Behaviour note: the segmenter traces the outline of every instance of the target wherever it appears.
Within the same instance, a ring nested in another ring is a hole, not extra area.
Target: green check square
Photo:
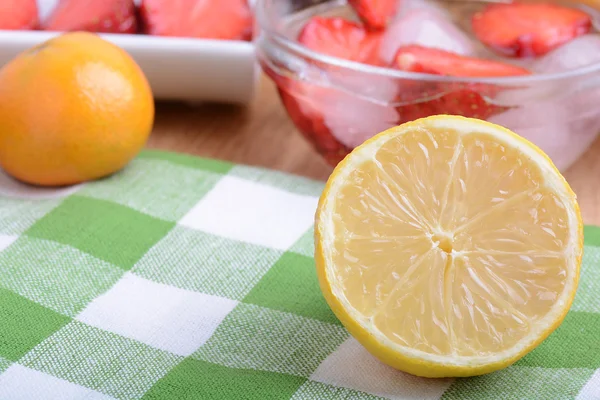
[[[166,161],[175,165],[179,165],[187,167],[220,174],[227,174],[232,169],[233,164],[225,161],[194,156],[178,153],[150,149],[146,149],[140,153],[137,159]]]
[[[185,289],[228,298],[240,301],[253,287],[277,260],[282,255],[280,251],[260,246],[221,237],[181,226],[176,226],[169,234],[148,252],[133,268],[132,272],[147,279]]]
[[[244,299],[244,303],[252,304],[287,312],[331,323],[340,324],[326,302],[320,290],[313,258],[290,252],[286,252]]]
[[[582,262],[578,289],[574,301],[570,310],[576,311],[580,311],[600,313],[600,301],[599,297],[600,291],[600,247],[585,245]]]
[[[46,338],[60,329],[72,320],[8,290],[0,289],[0,359],[0,364],[5,365],[7,361],[16,361]]]
[[[469,378],[457,379],[443,395],[442,400],[496,399],[503,400],[542,399],[562,400],[575,399],[578,393],[595,371],[589,369],[573,368],[543,368],[511,366],[503,370],[486,375]]]
[[[600,314],[593,313],[570,311],[562,323],[549,337],[530,353],[514,365],[551,368],[588,368],[593,369],[600,368]]]
[[[145,394],[143,399],[150,400],[176,399],[183,400],[209,399],[214,400],[288,400],[306,379],[291,375],[245,369],[234,369],[199,360],[187,358],[172,370]]]
[[[30,228],[25,234],[29,236],[53,241],[71,246],[117,266],[128,271],[146,252],[172,229],[173,223],[154,218],[124,206],[106,201],[78,196],[71,196]]]
[[[347,331],[340,326],[253,305],[240,303],[222,322],[208,341],[193,354],[193,358],[234,368],[251,369],[289,374],[306,377],[310,376],[323,360],[341,344],[348,336]]]
[[[73,321],[38,345],[20,360],[19,364],[63,379],[109,395],[119,399],[132,399],[141,398],[146,391],[173,368],[183,360],[183,358],[161,350],[155,349],[142,343],[79,322]]]
[[[596,226],[587,225],[585,226],[584,227],[584,241],[586,245],[600,247],[600,227]]]
[[[88,183],[78,194],[106,200],[124,205],[146,214],[162,219],[175,222],[182,218],[224,175],[201,169],[197,169],[158,159],[136,159],[125,169],[107,179]]]

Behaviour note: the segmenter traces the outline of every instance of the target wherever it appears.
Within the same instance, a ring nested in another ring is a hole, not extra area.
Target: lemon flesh
[[[475,375],[504,367],[523,356],[560,324],[572,301],[576,287],[581,256],[582,224],[575,197],[562,176],[539,149],[505,129],[482,121],[446,116],[437,116],[407,124],[382,133],[358,148],[335,169],[322,196],[316,223],[316,260],[322,289],[334,312],[357,338],[378,357],[397,368],[423,376],[454,376]]]

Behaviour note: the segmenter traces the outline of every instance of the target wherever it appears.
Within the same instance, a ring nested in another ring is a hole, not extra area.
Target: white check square
[[[311,380],[332,385],[356,390],[394,400],[402,400],[415,399],[414,394],[418,393],[418,399],[427,400],[439,399],[453,381],[449,379],[426,379],[407,374],[394,369],[382,363],[369,353],[353,338],[349,338],[324,360],[310,378]]]
[[[113,397],[97,392],[93,390],[39,371],[34,370],[17,364],[14,364],[5,371],[0,377],[0,400],[30,400],[34,399],[55,400],[78,400],[82,399],[91,400],[112,400]]]
[[[77,320],[92,326],[130,338],[176,355],[187,356],[207,341],[221,322],[236,305],[236,301],[206,294],[189,291],[166,285],[153,282],[129,273],[127,273],[111,290],[94,300],[77,316]]]
[[[597,369],[595,372],[578,394],[576,400],[600,400],[600,369]]]
[[[182,219],[179,223],[185,226],[228,238],[281,250],[288,250],[310,227],[314,221],[314,216],[318,201],[316,197],[291,193],[272,187],[231,176],[226,176],[217,183],[213,189],[194,207]]]

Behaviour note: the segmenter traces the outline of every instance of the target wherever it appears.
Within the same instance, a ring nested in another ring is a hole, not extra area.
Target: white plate
[[[259,69],[255,60],[253,44],[249,42],[178,38],[170,38],[142,35],[102,34],[101,36],[126,50],[138,63],[146,75],[151,85],[155,98],[159,99],[180,100],[192,102],[208,102],[247,103],[252,99],[258,79]],[[19,53],[60,33],[56,32],[29,31],[0,31],[0,65],[3,65]],[[57,0],[38,0],[42,21],[47,15]]]

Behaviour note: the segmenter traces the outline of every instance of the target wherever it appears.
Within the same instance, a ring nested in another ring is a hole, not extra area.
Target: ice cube
[[[355,148],[374,135],[392,127],[398,124],[399,120],[399,114],[395,108],[391,106],[383,105],[364,100],[348,94],[332,97],[330,102],[324,104],[323,115],[325,124],[329,129],[332,135],[343,144],[350,148]]]
[[[578,159],[594,140],[600,131],[600,113],[597,109],[597,105],[600,101],[600,79],[593,77],[581,78],[575,77],[562,81],[546,81],[528,85],[526,88],[501,92],[493,101],[496,103],[521,106],[492,117],[488,120],[507,127],[536,144],[549,155],[559,170],[564,171]],[[532,62],[531,68],[535,73],[542,74],[560,73],[600,62],[600,35],[589,34],[579,37]]]
[[[423,0],[399,0],[398,11],[395,20],[403,17],[412,11],[417,10],[424,10],[432,12],[437,13],[441,16],[449,18],[449,15],[447,10],[439,5],[437,1]]]
[[[564,171],[572,165],[594,140],[600,127],[599,118],[593,116],[584,118],[572,109],[561,102],[555,100],[543,102],[533,103],[520,107],[511,109],[491,117],[487,121],[506,127],[535,144],[549,156],[560,171]]]
[[[390,25],[383,36],[380,51],[380,56],[384,62],[391,63],[398,48],[406,45],[415,44],[428,47],[432,47],[456,53],[462,55],[471,55],[474,50],[472,42],[466,34],[459,28],[452,23],[450,19],[446,17],[439,12],[426,9],[415,9],[408,12]]]
[[[344,73],[336,73],[330,79],[332,86],[336,88],[320,93],[319,101],[324,123],[329,129],[332,135],[343,144],[350,148],[354,148],[376,134],[398,124],[399,114],[396,108],[392,105],[397,95],[398,87],[395,81],[387,77],[375,76],[366,76],[348,71]]]
[[[52,12],[58,3],[59,0],[38,0],[37,3],[38,9],[38,13],[40,21],[44,22]]]
[[[594,64],[600,62],[600,35],[592,34],[588,34],[577,38],[563,45],[535,61],[530,68],[536,73],[543,74],[558,73]]]
[[[299,83],[294,86],[294,95],[300,100],[298,104],[302,114],[312,119],[321,121],[333,137],[342,144],[351,149],[361,144],[367,139],[380,132],[398,124],[399,120],[399,114],[393,104],[398,90],[395,81],[389,78],[378,76],[369,76],[363,72],[332,70],[334,71],[323,71],[322,80],[317,84]]]

